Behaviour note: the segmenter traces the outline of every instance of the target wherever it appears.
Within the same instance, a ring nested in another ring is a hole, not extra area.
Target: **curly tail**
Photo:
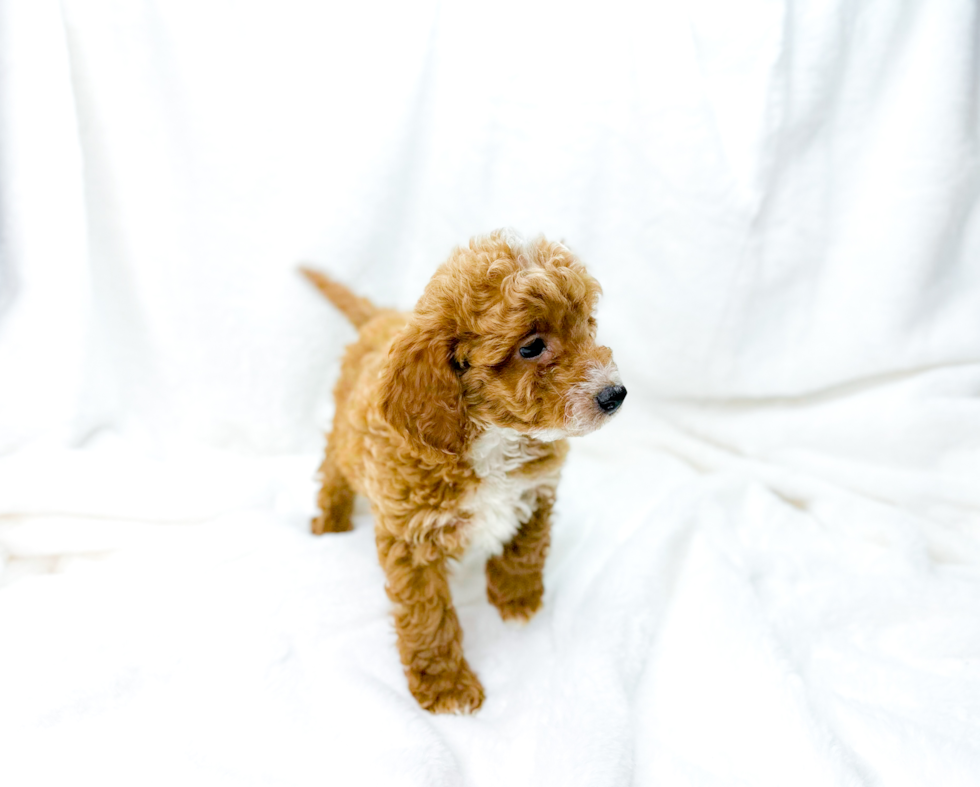
[[[343,285],[331,279],[321,272],[301,266],[298,271],[306,278],[340,311],[345,315],[355,328],[359,328],[382,310],[367,299],[356,295]]]

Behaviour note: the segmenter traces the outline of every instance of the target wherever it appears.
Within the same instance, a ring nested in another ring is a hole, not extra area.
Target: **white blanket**
[[[972,0],[649,3],[578,6],[540,2],[370,4],[233,4],[212,0],[7,0],[0,8],[0,784],[405,785],[977,785],[980,769],[980,14]],[[503,225],[566,239],[604,285],[599,337],[613,348],[630,395],[613,424],[575,443],[561,484],[543,611],[525,627],[506,626],[486,600],[479,571],[454,579],[467,653],[488,694],[474,717],[432,717],[415,706],[401,673],[366,506],[349,535],[309,536],[318,458],[340,354],[354,332],[294,272],[300,260],[320,265],[379,303],[408,308],[454,243]]]

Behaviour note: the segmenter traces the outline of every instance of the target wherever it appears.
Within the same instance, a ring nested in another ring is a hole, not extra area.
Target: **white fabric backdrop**
[[[401,4],[233,3],[216,0],[3,0],[0,28],[0,780],[14,784],[357,784],[976,785],[980,762],[980,14],[971,0],[652,3],[593,5],[503,2],[481,10],[456,1]],[[566,239],[604,285],[599,336],[613,348],[631,395],[614,424],[575,444],[562,487],[544,611],[524,629],[504,627],[483,597],[479,576],[459,576],[457,594],[469,655],[489,694],[475,718],[432,718],[415,708],[400,674],[366,508],[353,535],[308,537],[315,469],[340,353],[353,331],[294,274],[298,260],[319,264],[380,303],[409,307],[451,246],[500,225]]]

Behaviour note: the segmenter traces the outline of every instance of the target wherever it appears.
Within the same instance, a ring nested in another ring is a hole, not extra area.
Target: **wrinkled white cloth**
[[[400,785],[971,785],[980,771],[980,10],[971,0],[650,3],[595,6],[508,1],[480,11],[458,2],[398,4],[229,4],[214,0],[4,0],[0,19],[0,782],[13,784]],[[453,580],[468,655],[488,694],[475,717],[433,717],[417,709],[401,674],[366,506],[349,535],[309,536],[316,468],[340,354],[354,331],[294,273],[299,260],[321,266],[379,303],[409,308],[452,245],[501,225],[565,239],[603,284],[599,337],[613,348],[629,394],[621,413],[600,433],[575,441],[559,492],[544,610],[526,627],[505,626],[487,602],[478,570]]]

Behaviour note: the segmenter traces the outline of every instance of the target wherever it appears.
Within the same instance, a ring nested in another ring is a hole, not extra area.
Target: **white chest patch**
[[[527,462],[540,456],[532,450],[528,437],[508,428],[491,427],[472,445],[468,459],[480,481],[462,509],[472,515],[469,550],[489,555],[499,555],[521,525],[529,520],[533,512],[536,488],[548,483],[548,479],[522,477],[514,472]]]

